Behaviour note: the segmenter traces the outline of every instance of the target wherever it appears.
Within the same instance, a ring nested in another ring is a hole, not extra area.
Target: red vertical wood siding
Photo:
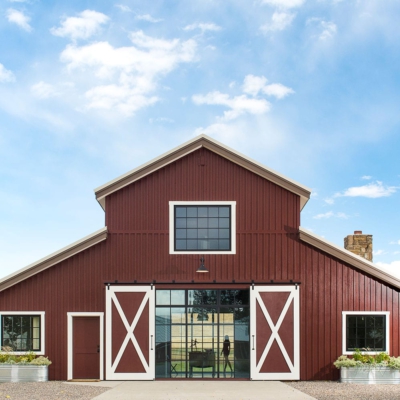
[[[301,361],[301,380],[320,380],[338,379],[338,372],[331,364],[342,353],[342,311],[360,310],[371,311],[379,310],[390,311],[391,354],[399,356],[399,290],[391,287],[299,240],[298,229],[300,222],[300,202],[298,196],[205,149],[201,149],[108,196],[106,200],[106,222],[109,232],[107,240],[0,293],[0,310],[13,311],[46,311],[46,353],[53,362],[49,370],[50,379],[62,380],[67,378],[67,312],[105,312],[104,281],[167,281],[205,283],[218,282],[260,282],[273,280],[284,281],[293,280],[300,281]],[[205,255],[205,265],[211,271],[207,274],[196,274],[200,255],[169,255],[169,200],[204,201],[224,200],[237,202],[237,250],[235,255]],[[201,166],[200,158],[205,162]]]

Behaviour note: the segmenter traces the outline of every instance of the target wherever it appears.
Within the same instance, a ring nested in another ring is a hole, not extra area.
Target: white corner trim
[[[67,378],[68,380],[73,379],[73,317],[100,317],[100,380],[104,380],[104,312],[67,312],[67,355],[68,353]]]
[[[39,355],[45,355],[45,312],[43,311],[0,311],[0,333],[2,336],[2,320],[1,316],[4,315],[38,315],[41,317],[40,326],[40,331],[41,341],[40,345],[41,349],[40,351],[33,352]],[[16,351],[12,353],[15,354],[24,354],[27,352],[25,351]]]
[[[169,204],[169,254],[236,254],[236,201],[170,201]],[[174,246],[175,233],[175,228],[174,207],[177,205],[197,205],[201,206],[226,205],[231,207],[231,251],[200,251],[196,250],[192,251],[175,251]]]
[[[386,348],[384,351],[390,354],[390,340],[389,342],[390,336],[389,334],[390,330],[390,312],[386,311],[342,311],[342,354],[346,355],[350,355],[354,353],[353,351],[346,351],[346,319],[347,315],[385,315],[386,317]],[[368,354],[373,355],[379,353],[375,351],[362,351],[363,354]]]

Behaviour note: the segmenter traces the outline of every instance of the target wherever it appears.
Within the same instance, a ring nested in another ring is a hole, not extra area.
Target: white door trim
[[[104,380],[104,330],[104,312],[67,312],[67,351],[68,355],[67,368],[67,380],[73,379],[73,317],[100,317],[100,380]]]
[[[251,340],[251,379],[256,380],[295,380],[300,379],[300,361],[299,357],[300,351],[299,294],[300,288],[297,286],[255,286],[250,289]],[[266,373],[260,371],[275,339],[291,372],[279,373]],[[275,325],[274,324],[265,306],[260,294],[262,292],[288,292],[289,296]],[[293,302],[294,308],[294,318],[293,322],[294,336],[294,344],[293,364],[279,335],[279,329],[284,319],[289,308]],[[258,362],[257,361],[257,343],[256,339],[257,331],[257,327],[256,308],[258,303],[271,330],[271,335],[266,345]]]
[[[153,380],[155,377],[155,339],[154,292],[154,287],[150,286],[109,286],[106,290],[106,375],[107,379],[124,380]],[[145,373],[119,373],[115,372],[129,341],[131,341],[140,359],[145,370]],[[149,364],[146,360],[134,334],[134,330],[144,309],[148,303],[149,315]],[[124,312],[116,296],[116,292],[128,292],[132,293],[143,292],[144,296],[142,301],[131,324],[127,320]],[[126,336],[119,350],[114,362],[112,362],[112,304],[114,304],[126,330]]]

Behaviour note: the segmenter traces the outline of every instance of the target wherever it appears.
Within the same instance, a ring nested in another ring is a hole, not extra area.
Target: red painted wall
[[[391,311],[391,353],[399,356],[399,291],[353,268],[299,240],[300,208],[299,197],[272,183],[205,149],[201,149],[108,196],[106,200],[106,222],[109,232],[107,240],[55,266],[0,293],[0,310],[31,311],[46,311],[46,353],[53,362],[49,370],[50,379],[64,380],[67,376],[67,312],[105,311],[104,281],[146,281],[210,283],[264,281],[274,280],[283,281],[300,281],[301,333],[301,380],[338,379],[338,372],[331,364],[342,352],[342,311],[360,310],[371,311]],[[196,274],[200,255],[169,255],[169,213],[168,202],[173,200],[190,200],[207,201],[224,200],[237,202],[237,250],[235,255],[205,255],[205,265],[211,271],[207,274]]]

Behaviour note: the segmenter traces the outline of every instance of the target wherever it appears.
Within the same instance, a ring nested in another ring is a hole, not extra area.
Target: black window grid
[[[182,251],[205,252],[213,251],[220,252],[231,251],[232,247],[232,220],[231,205],[176,205],[174,208],[174,251]]]

